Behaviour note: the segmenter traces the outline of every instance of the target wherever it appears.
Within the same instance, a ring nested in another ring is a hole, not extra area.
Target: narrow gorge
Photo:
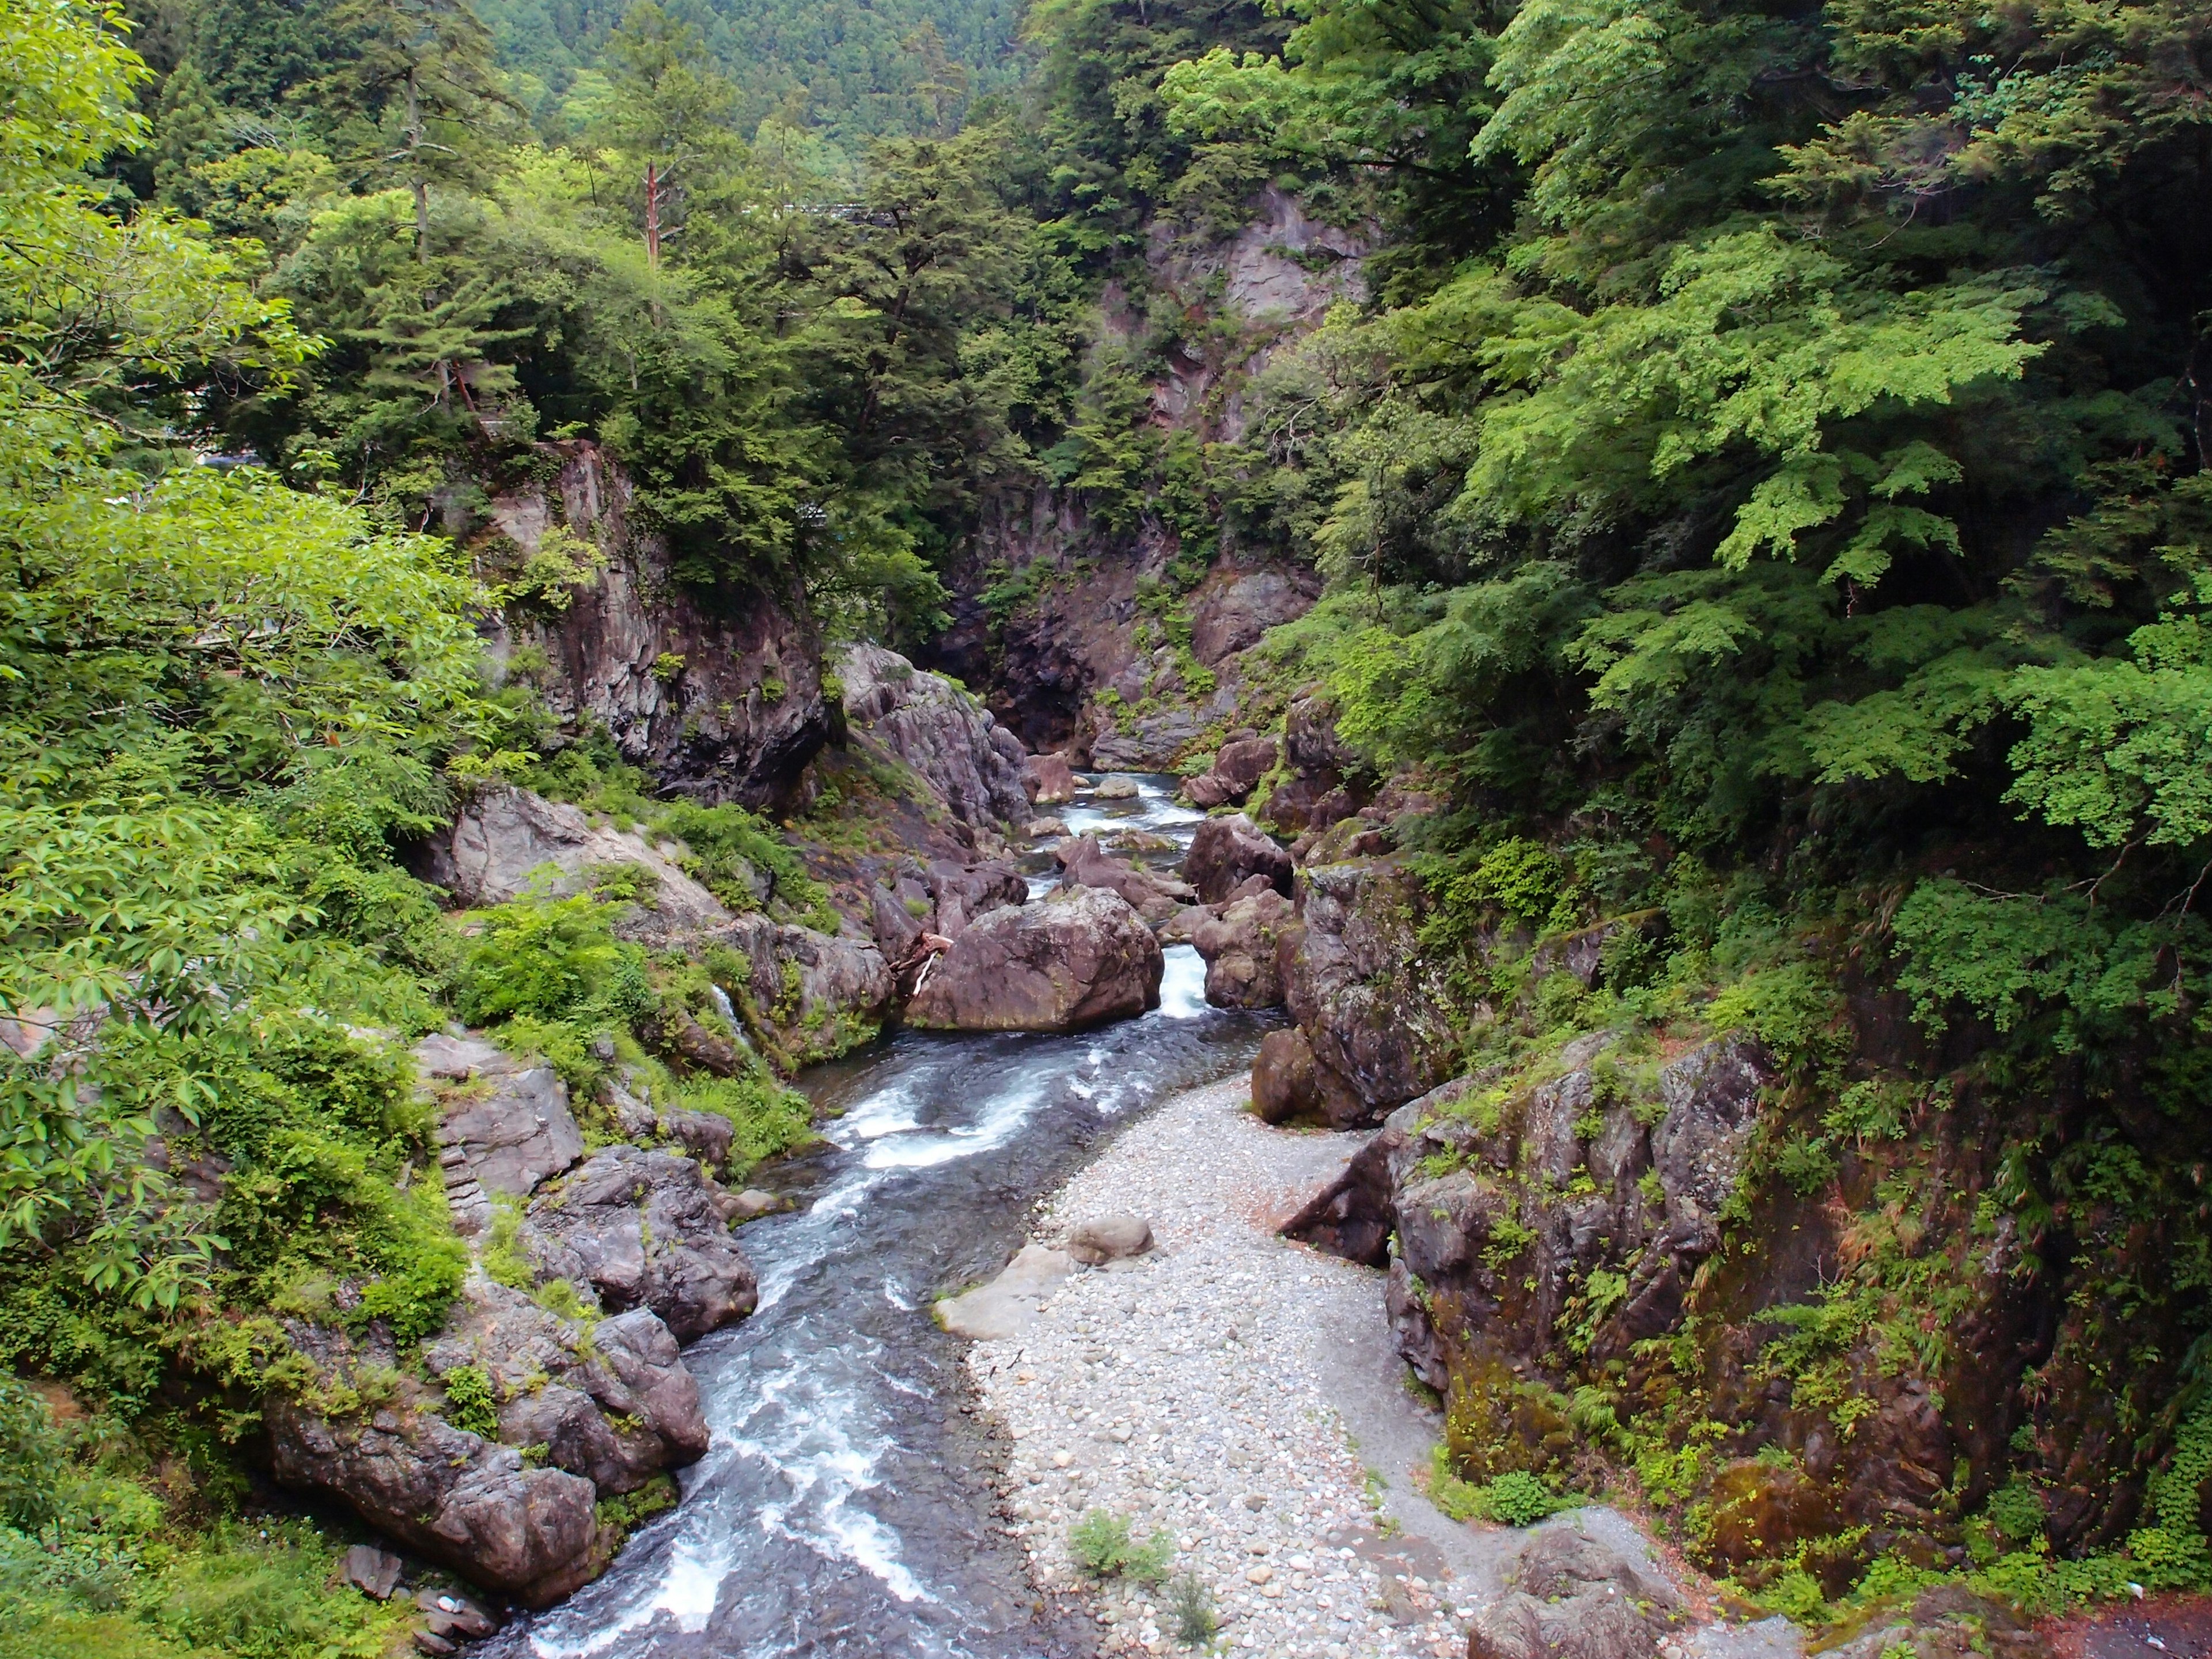
[[[2185,0],[1998,7],[1617,0],[890,0],[805,9],[781,0],[15,0],[0,21],[0,1659],[1079,1658],[1188,1652],[1292,1659],[2116,1659],[2212,1653],[2212,9]]]

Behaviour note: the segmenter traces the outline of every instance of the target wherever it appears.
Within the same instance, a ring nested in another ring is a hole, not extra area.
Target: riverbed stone
[[[1141,1218],[1129,1213],[1111,1213],[1085,1218],[1073,1224],[1067,1236],[1067,1252],[1077,1261],[1091,1266],[1139,1255],[1151,1249],[1153,1242],[1151,1226]]]
[[[585,1150],[564,1085],[552,1067],[520,1059],[474,1034],[437,1033],[422,1039],[410,1052],[418,1078],[439,1109],[440,1161],[447,1201],[457,1231],[471,1236],[489,1224],[493,1200],[526,1198],[543,1182],[572,1166]]]
[[[958,1296],[945,1298],[937,1304],[937,1316],[943,1327],[952,1334],[978,1340],[1000,1340],[1017,1334],[1035,1322],[1040,1303],[1075,1272],[1075,1259],[1072,1255],[1034,1243],[1025,1245],[991,1282]]]
[[[1101,800],[1135,799],[1140,793],[1139,787],[1134,778],[1120,775],[1111,775],[1100,779],[1093,785],[1092,793],[1095,798]]]
[[[1270,885],[1287,896],[1291,890],[1293,868],[1290,854],[1242,813],[1208,818],[1196,831],[1183,864],[1183,873],[1202,902],[1217,904],[1226,901],[1253,874],[1265,875]]]

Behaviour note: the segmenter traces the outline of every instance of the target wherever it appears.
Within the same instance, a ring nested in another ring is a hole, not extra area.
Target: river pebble
[[[1103,1508],[1128,1518],[1139,1539],[1162,1535],[1172,1544],[1173,1570],[1206,1586],[1229,1652],[1308,1659],[1437,1659],[1466,1651],[1451,1585],[1400,1571],[1382,1543],[1372,1483],[1317,1381],[1317,1345],[1326,1334],[1375,1319],[1381,1285],[1373,1272],[1283,1242],[1272,1231],[1342,1165],[1358,1138],[1271,1129],[1243,1109],[1249,1092],[1243,1078],[1173,1099],[1134,1125],[1040,1209],[1036,1236],[1054,1244],[1081,1218],[1123,1211],[1150,1221],[1158,1247],[1144,1256],[1077,1273],[1045,1302],[1034,1325],[1013,1338],[974,1345],[967,1360],[981,1398],[1012,1440],[1001,1498],[1009,1525],[1025,1544],[1039,1587],[1061,1591],[1088,1583],[1070,1555],[1069,1530],[1087,1510]],[[1168,1589],[1115,1580],[1092,1591],[1109,1653],[1180,1650]]]

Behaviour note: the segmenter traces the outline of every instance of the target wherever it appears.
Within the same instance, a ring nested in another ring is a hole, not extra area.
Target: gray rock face
[[[1323,1085],[1356,1097],[1368,1115],[1380,1115],[1448,1078],[1460,1043],[1451,1017],[1455,1000],[1440,970],[1423,959],[1413,923],[1422,902],[1417,882],[1392,860],[1308,868],[1298,874],[1298,919],[1281,926],[1278,944],[1285,1005],[1310,1044],[1316,1066],[1334,1080]]]
[[[1294,913],[1291,902],[1270,887],[1224,905],[1218,915],[1206,913],[1193,931],[1192,942],[1206,963],[1206,996],[1208,1002],[1221,1007],[1258,1008],[1279,1006],[1285,998],[1278,957],[1279,934]]]
[[[339,1571],[343,1581],[374,1600],[390,1600],[398,1587],[404,1565],[399,1556],[372,1545],[356,1544],[349,1547],[342,1558]]]
[[[418,1075],[440,1103],[441,1160],[448,1204],[458,1231],[472,1235],[489,1222],[491,1197],[526,1198],[543,1181],[569,1168],[583,1153],[583,1140],[570,1109],[566,1087],[550,1066],[526,1065],[482,1038],[435,1034],[424,1039],[411,1051]]]
[[[1159,945],[1136,911],[1116,894],[1099,888],[1079,888],[1036,904],[998,909],[975,921],[930,967],[905,1012],[908,1024],[928,1029],[982,1030],[1071,1030],[1138,1014],[1158,1005],[1164,961]]]
[[[556,522],[598,544],[606,562],[556,618],[507,615],[489,641],[495,663],[510,661],[520,648],[535,647],[551,665],[538,687],[546,703],[570,730],[605,726],[626,762],[648,769],[665,784],[705,800],[782,808],[792,803],[805,766],[829,738],[834,720],[822,692],[816,639],[805,623],[803,596],[721,589],[711,595],[676,578],[664,538],[633,518],[631,481],[588,440],[540,444],[539,454],[559,461],[553,486],[532,485],[495,499],[489,511],[501,531],[526,553],[535,552]]]
[[[1293,868],[1290,854],[1243,813],[1209,818],[1196,830],[1183,865],[1184,873],[1203,902],[1222,903],[1254,874],[1262,876],[1281,893],[1291,892]]]
[[[662,849],[638,834],[594,823],[580,807],[550,801],[520,788],[495,784],[483,790],[459,812],[452,829],[423,846],[417,860],[418,873],[471,908],[507,902],[533,890],[562,897],[583,890],[593,866],[628,866],[650,877],[653,890],[647,899],[625,909],[617,924],[619,931],[635,938],[674,938],[727,922],[731,913]]]
[[[1552,1525],[1540,1528],[1515,1569],[1515,1586],[1508,1595],[1481,1610],[1469,1634],[1468,1659],[1649,1659],[1658,1652],[1658,1640],[1683,1605],[1680,1595],[1647,1558],[1591,1536],[1571,1525]]]
[[[1651,1154],[1667,1192],[1668,1231],[1709,1250],[1718,1242],[1718,1230],[1714,1218],[1735,1191],[1758,1112],[1761,1089],[1766,1079],[1765,1056],[1748,1038],[1737,1037],[1704,1046],[1674,1061],[1661,1073],[1661,1092],[1668,1110],[1651,1136]]]
[[[1140,1216],[1118,1213],[1090,1217],[1079,1220],[1069,1231],[1066,1252],[1078,1261],[1092,1266],[1139,1255],[1152,1248],[1153,1240],[1151,1227]]]
[[[557,1188],[532,1200],[517,1242],[542,1281],[561,1278],[594,1293],[603,1305],[615,1310],[649,1308],[680,1341],[690,1341],[750,1313],[757,1299],[754,1273],[732,1237],[717,1196],[693,1160],[670,1153],[619,1146],[597,1153]]]
[[[1086,836],[1065,841],[1054,848],[1054,857],[1062,867],[1061,889],[1093,888],[1115,892],[1137,910],[1148,924],[1165,924],[1197,896],[1187,884],[1103,852],[1096,836]]]
[[[943,676],[916,669],[907,659],[879,647],[863,644],[848,647],[839,663],[847,716],[912,767],[938,792],[955,817],[975,828],[1025,820],[1030,798],[1024,786],[1024,755],[1019,741],[1003,730],[978,701]]]
[[[1285,832],[1318,832],[1356,813],[1364,802],[1364,793],[1351,782],[1359,766],[1356,756],[1336,737],[1334,711],[1323,696],[1309,693],[1294,698],[1285,713],[1283,762],[1294,775],[1273,791],[1258,810],[1260,816]]]
[[[1091,764],[1101,769],[1156,771],[1170,769],[1181,754],[1212,727],[1232,715],[1237,704],[1234,693],[1224,686],[1193,705],[1179,702],[1149,714],[1132,715],[1098,733],[1091,742]]]
[[[276,1479],[294,1489],[314,1492],[344,1503],[369,1524],[483,1586],[538,1607],[558,1600],[592,1576],[595,1491],[592,1480],[556,1468],[529,1468],[520,1451],[458,1429],[427,1412],[386,1407],[364,1419],[330,1422],[280,1397],[264,1406]]]
[[[747,1023],[790,1068],[832,1056],[875,1035],[890,1012],[893,981],[884,953],[874,940],[830,934],[756,914],[736,918],[702,939],[702,944],[726,944],[745,957],[751,972],[744,982],[723,988],[740,1004]]]

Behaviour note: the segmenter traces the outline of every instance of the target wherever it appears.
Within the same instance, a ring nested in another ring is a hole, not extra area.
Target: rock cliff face
[[[1974,1194],[1991,1176],[1986,1148],[2000,1144],[1972,1102],[1950,1103],[1918,1153],[1942,1200],[1934,1211],[1892,1208],[1901,1235],[1869,1237],[1857,1211],[1882,1180],[1877,1158],[1822,1165],[1801,1182],[1778,1173],[1807,1113],[1756,1040],[1729,1031],[1690,1044],[1595,1032],[1577,1038],[1517,1079],[1461,1076],[1394,1112],[1340,1179],[1285,1228],[1294,1236],[1389,1271],[1385,1299],[1399,1351],[1421,1378],[1445,1395],[1452,1451],[1476,1479],[1522,1468],[1569,1479],[1602,1480],[1593,1452],[1630,1410],[1675,1425],[1638,1447],[1645,1477],[1699,1510],[1691,1553],[1709,1569],[1758,1587],[1798,1559],[1834,1593],[1884,1551],[1956,1566],[1966,1553],[1939,1541],[1975,1473],[1995,1466],[2022,1419],[2017,1382],[2055,1336],[2058,1310],[2042,1305],[2012,1222],[1998,1219],[1968,1237]],[[1915,1358],[1856,1304],[1828,1295],[1848,1266],[1886,1248],[1955,1278],[1939,1340],[1923,1329]],[[2094,1429],[2042,1492],[2054,1535],[2093,1538],[2128,1496],[2087,1475]],[[2063,1408],[2095,1422],[2095,1410],[2068,1400]]]
[[[492,633],[492,654],[509,675],[535,684],[553,712],[573,728],[595,723],[608,730],[626,760],[649,769],[664,787],[709,800],[781,807],[792,801],[805,763],[833,734],[837,713],[823,696],[818,645],[796,603],[775,593],[726,587],[706,591],[676,580],[665,544],[632,522],[630,483],[592,443],[579,441],[542,447],[559,468],[554,480],[495,499],[492,519],[525,560],[539,554],[556,526],[591,545],[605,563],[588,581],[562,592],[566,606],[510,605]]]
[[[941,675],[916,669],[908,659],[879,647],[862,644],[848,647],[838,661],[845,713],[850,726],[875,738],[928,782],[954,817],[973,828],[994,829],[1028,818],[1030,800],[1022,782],[1025,748],[977,700]]]
[[[988,502],[975,547],[952,574],[954,627],[933,646],[930,660],[983,690],[993,708],[1032,750],[1066,748],[1081,760],[1107,769],[1165,769],[1235,714],[1244,676],[1237,660],[1271,627],[1303,615],[1321,592],[1312,571],[1273,563],[1224,543],[1211,570],[1179,599],[1177,615],[1189,625],[1188,658],[1213,679],[1212,685],[1189,684],[1184,657],[1158,633],[1139,601],[1183,550],[1174,534],[1152,517],[1119,534],[1091,521],[1077,499],[1042,488]],[[1231,237],[1193,236],[1163,221],[1148,240],[1146,287],[1155,301],[1209,315],[1218,325],[1202,349],[1177,345],[1149,391],[1154,423],[1213,441],[1242,439],[1257,409],[1256,378],[1285,343],[1317,325],[1332,302],[1364,295],[1364,237],[1312,219],[1297,199],[1270,185],[1252,203],[1252,219]],[[1103,299],[1099,328],[1109,338],[1131,337],[1138,308],[1116,284]],[[1010,572],[1021,599],[986,601],[986,591],[1005,593]]]

